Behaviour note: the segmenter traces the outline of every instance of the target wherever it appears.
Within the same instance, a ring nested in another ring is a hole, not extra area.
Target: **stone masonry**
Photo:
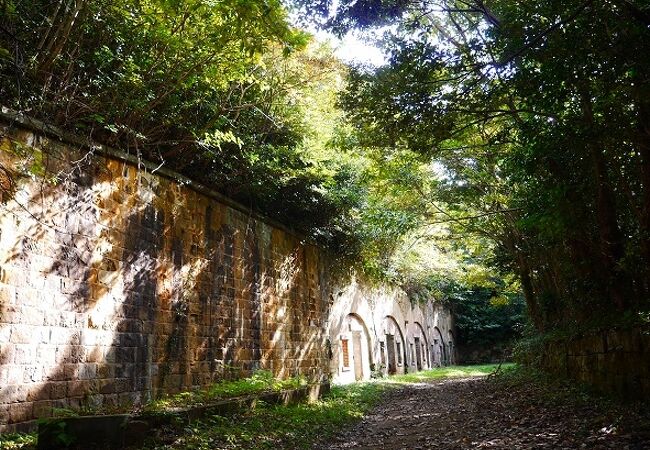
[[[346,289],[344,280],[333,281],[328,255],[287,228],[249,212],[245,208],[178,175],[137,160],[117,151],[93,146],[59,134],[55,129],[4,114],[0,120],[0,432],[30,428],[35,418],[52,416],[53,408],[117,407],[141,403],[162,393],[171,393],[206,385],[220,379],[246,376],[263,367],[282,377],[301,374],[316,382],[330,378],[335,369],[328,326],[338,320],[332,313],[348,315],[334,290]]]
[[[650,400],[650,325],[625,328],[607,328],[596,331],[586,332],[580,335],[571,337],[558,337],[545,343],[541,357],[541,367],[545,370],[565,378],[576,380],[602,392],[613,394],[628,400]]]

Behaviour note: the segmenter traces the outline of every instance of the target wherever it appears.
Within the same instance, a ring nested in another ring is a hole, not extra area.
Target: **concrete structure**
[[[334,382],[347,383],[369,378],[374,375],[402,374],[453,363],[455,358],[452,317],[447,309],[434,302],[419,304],[412,303],[401,290],[384,286],[374,287],[352,280],[333,294],[328,322],[326,326],[331,351],[330,370]]]
[[[370,288],[360,281],[345,280],[334,275],[328,254],[285,227],[256,215],[228,199],[171,172],[110,149],[95,147],[44,125],[4,114],[0,118],[0,431],[26,426],[35,418],[50,416],[53,408],[110,407],[143,402],[155,396],[203,386],[220,379],[245,376],[260,368],[271,370],[280,377],[302,374],[313,380],[367,378],[373,367],[402,371],[407,367],[426,367],[449,360],[450,318],[432,305],[412,308],[401,292],[385,287]],[[341,342],[348,337],[348,364],[344,370]]]

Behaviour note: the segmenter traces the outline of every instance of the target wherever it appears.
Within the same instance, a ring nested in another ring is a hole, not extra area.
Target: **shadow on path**
[[[650,448],[650,425],[632,407],[614,406],[606,408],[595,403],[556,400],[551,401],[541,389],[527,385],[511,387],[482,378],[465,378],[407,385],[388,392],[382,402],[361,422],[340,434],[323,446],[319,450],[364,449],[534,449],[623,449],[638,450]]]

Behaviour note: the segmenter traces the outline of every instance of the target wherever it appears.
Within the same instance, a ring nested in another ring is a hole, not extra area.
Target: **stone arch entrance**
[[[347,382],[362,380],[370,378],[370,369],[372,361],[371,350],[370,335],[363,319],[356,314],[352,313],[346,317],[343,331],[340,337],[341,353],[340,359],[341,373]]]
[[[396,320],[393,316],[387,315],[383,321],[383,331],[385,339],[386,351],[386,362],[382,361],[386,366],[386,372],[389,374],[404,373],[404,363],[405,359],[404,354],[405,349],[404,340],[404,336]]]
[[[428,355],[428,340],[422,326],[419,322],[414,322],[415,327],[414,334],[414,346],[415,354],[416,370],[422,370],[430,367]]]
[[[455,364],[455,340],[452,331],[449,331],[449,337],[447,345],[448,353],[447,360],[449,365],[451,365]]]
[[[439,328],[438,327],[434,327],[433,337],[434,341],[431,345],[431,350],[433,361],[436,366],[442,366],[446,364],[446,354],[444,338]]]

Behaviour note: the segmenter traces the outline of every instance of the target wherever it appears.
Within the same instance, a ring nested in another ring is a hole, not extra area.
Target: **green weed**
[[[275,448],[310,449],[316,441],[331,436],[342,427],[360,419],[368,409],[378,402],[383,392],[393,387],[388,384],[380,382],[369,382],[343,386],[335,386],[328,395],[315,403],[284,406],[257,405],[256,410],[230,417],[214,416],[185,428],[173,443],[165,445],[153,444],[145,448],[156,449],[204,449],[221,448],[244,449],[271,449]]]
[[[275,379],[271,371],[259,370],[255,374],[248,378],[236,380],[227,380],[221,381],[203,389],[183,392],[165,397],[151,402],[144,406],[144,411],[151,412],[159,412],[169,408],[183,406],[203,404],[213,401],[250,394],[272,391],[279,391],[287,389],[293,389],[308,385],[307,381],[304,377],[300,376],[284,380]]]
[[[35,448],[37,441],[37,435],[34,433],[27,434],[23,433],[11,433],[7,434],[0,434],[0,450],[12,450],[16,449],[25,450],[31,450]]]

